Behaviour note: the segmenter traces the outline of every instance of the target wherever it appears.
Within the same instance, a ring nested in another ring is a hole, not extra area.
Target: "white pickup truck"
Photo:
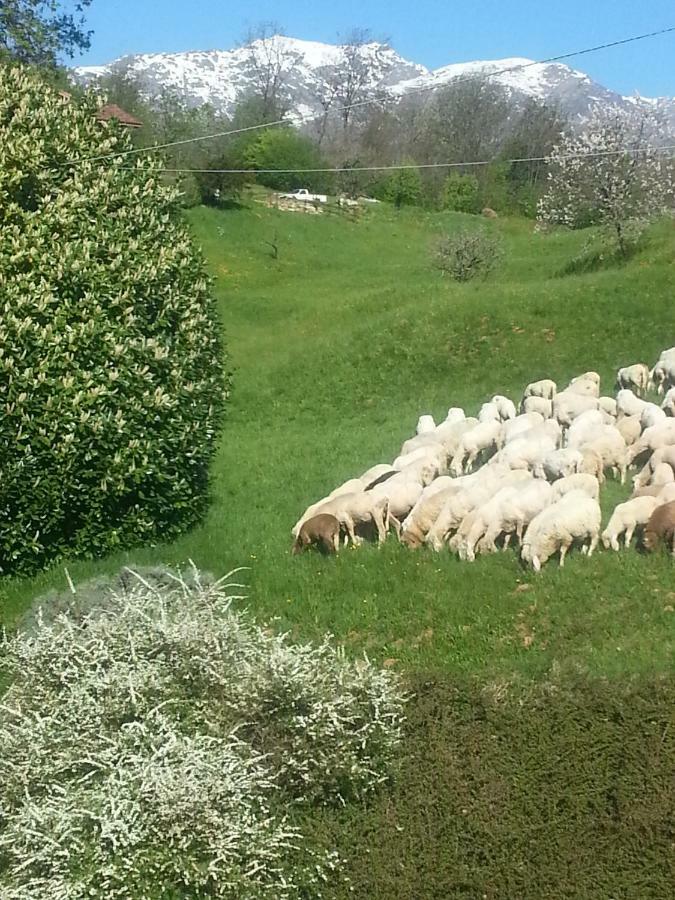
[[[279,195],[282,198],[290,199],[307,202],[327,203],[327,195],[310,193],[307,189],[299,189],[289,193],[283,193]]]

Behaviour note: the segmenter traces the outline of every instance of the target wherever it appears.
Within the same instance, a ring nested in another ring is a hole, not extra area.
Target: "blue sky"
[[[94,29],[91,50],[75,60],[76,64],[101,64],[123,54],[146,52],[171,52],[195,49],[228,49],[244,36],[248,27],[266,19],[280,22],[289,36],[335,43],[337,34],[358,27],[369,27],[375,36],[388,38],[399,54],[432,68],[468,60],[523,56],[538,59],[675,24],[674,0],[653,0],[649,3],[637,3],[626,0],[565,0],[557,5],[541,0],[482,0],[476,3],[453,3],[448,0],[350,0],[259,0],[243,0],[239,4],[210,0],[94,0],[87,16],[90,27]],[[568,61],[606,86],[626,94],[636,91],[648,96],[675,95],[675,33]]]

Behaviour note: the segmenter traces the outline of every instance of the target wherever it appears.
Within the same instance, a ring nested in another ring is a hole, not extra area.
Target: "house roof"
[[[143,123],[117,105],[115,104],[106,104],[100,108],[96,116],[99,121],[108,121],[114,119],[118,120],[122,125],[133,128],[137,128],[142,127]]]

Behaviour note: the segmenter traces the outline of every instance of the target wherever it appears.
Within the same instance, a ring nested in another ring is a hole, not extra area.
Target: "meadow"
[[[444,277],[431,265],[432,242],[451,229],[478,224],[474,217],[377,206],[357,219],[283,213],[252,199],[232,210],[196,209],[188,214],[214,279],[234,377],[234,389],[213,473],[213,500],[204,524],[178,541],[94,561],[64,561],[32,579],[0,581],[1,622],[12,629],[36,596],[65,584],[64,565],[75,582],[132,564],[184,564],[187,559],[219,575],[243,565],[250,608],[299,640],[317,640],[328,631],[353,654],[364,654],[402,673],[414,694],[400,779],[367,809],[313,813],[317,839],[334,841],[343,851],[356,898],[661,898],[671,895],[673,837],[675,570],[667,553],[600,552],[590,560],[574,553],[562,571],[550,563],[539,576],[524,569],[513,552],[464,564],[448,553],[409,552],[390,538],[382,550],[370,545],[328,559],[314,553],[292,558],[290,527],[308,504],[375,463],[393,460],[422,412],[442,418],[451,404],[473,411],[495,392],[518,398],[527,382],[548,376],[561,383],[589,368],[601,372],[604,393],[612,393],[616,367],[641,360],[653,364],[662,349],[675,343],[675,231],[671,220],[653,226],[642,249],[626,265],[569,266],[588,240],[586,233],[537,234],[531,221],[506,219],[480,224],[499,233],[506,249],[503,264],[488,280],[459,285]],[[631,488],[610,481],[602,493],[605,515]],[[268,241],[278,242],[279,258],[273,260]],[[327,896],[342,896],[343,886],[332,885]]]

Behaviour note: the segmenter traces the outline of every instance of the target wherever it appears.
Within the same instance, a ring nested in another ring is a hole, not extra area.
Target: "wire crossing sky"
[[[375,38],[387,39],[402,56],[431,69],[457,62],[515,57],[539,59],[557,55],[570,47],[592,45],[669,26],[675,13],[674,0],[652,0],[647,5],[621,0],[568,0],[563,4],[548,4],[539,0],[482,0],[478,4],[450,3],[445,0],[368,0],[345,0],[337,4],[311,0],[253,0],[235,5],[218,0],[201,0],[197,3],[173,0],[94,0],[86,18],[94,32],[90,51],[72,61],[76,65],[103,64],[126,54],[218,49],[229,50],[245,36],[247,28],[267,19],[278,22],[291,37],[332,43],[355,27],[369,27]],[[652,41],[607,51],[579,60],[578,67],[608,88],[628,95],[637,91],[645,96],[675,96],[674,40],[665,36]]]

